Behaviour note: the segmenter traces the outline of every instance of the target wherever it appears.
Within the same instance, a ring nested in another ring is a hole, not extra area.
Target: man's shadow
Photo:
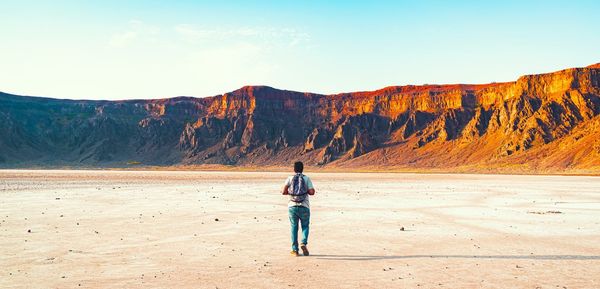
[[[600,260],[600,256],[596,255],[421,255],[385,256],[353,255],[315,255],[311,254],[312,257],[316,257],[317,259],[332,260],[358,261],[373,260],[407,259],[486,259],[498,259],[521,260]]]

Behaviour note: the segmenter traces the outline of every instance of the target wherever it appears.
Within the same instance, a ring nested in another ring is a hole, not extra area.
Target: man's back
[[[285,182],[285,186],[288,187],[288,194],[290,194],[289,202],[288,203],[288,207],[297,206],[303,206],[307,208],[310,208],[309,193],[307,193],[307,194],[302,202],[297,202],[293,201],[293,197],[291,195],[293,188],[292,183],[295,175],[291,175],[293,176],[288,177]],[[314,188],[313,184],[311,180],[308,176],[302,174],[302,177],[306,186],[307,190],[314,190]]]

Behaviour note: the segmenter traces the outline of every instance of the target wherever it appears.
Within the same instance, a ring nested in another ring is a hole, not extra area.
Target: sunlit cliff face
[[[388,87],[375,91],[325,95],[279,90],[264,86],[248,86],[226,94],[205,98],[182,97],[169,99],[124,101],[119,102],[50,100],[0,95],[0,131],[4,137],[0,141],[0,165],[39,164],[113,165],[129,161],[163,165],[208,163],[250,165],[283,165],[298,158],[312,165],[367,167],[390,166],[416,168],[464,168],[475,170],[506,167],[530,170],[586,169],[600,167],[600,150],[598,126],[600,110],[600,67],[594,66],[570,69],[546,74],[522,76],[514,82],[479,85],[437,85]]]

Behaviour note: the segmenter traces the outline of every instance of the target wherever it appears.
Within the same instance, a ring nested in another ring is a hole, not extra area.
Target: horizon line
[[[520,75],[515,80],[498,82],[494,81],[482,83],[452,83],[438,84],[434,83],[391,85],[372,90],[364,90],[329,93],[322,93],[316,92],[285,89],[263,84],[249,85],[245,85],[241,87],[224,93],[204,96],[182,95],[177,95],[164,97],[146,98],[103,99],[85,98],[65,98],[50,96],[28,95],[14,93],[0,90],[0,93],[5,94],[22,97],[39,98],[73,101],[98,101],[115,102],[132,101],[155,100],[162,100],[180,98],[194,98],[199,99],[222,96],[228,94],[247,88],[265,87],[281,91],[286,91],[298,93],[310,94],[326,96],[333,96],[352,93],[372,93],[392,88],[413,87],[436,87],[467,86],[486,86],[507,84],[516,82],[522,77],[551,74],[574,69],[600,69],[600,62],[599,62],[585,66],[579,67],[570,67],[547,72]]]

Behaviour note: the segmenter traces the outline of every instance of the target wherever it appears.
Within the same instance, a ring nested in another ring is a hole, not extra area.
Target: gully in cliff
[[[288,213],[291,226],[291,233],[292,249],[291,254],[295,256],[299,256],[298,249],[298,225],[301,224],[302,232],[302,238],[300,246],[304,256],[308,256],[309,252],[307,248],[309,231],[310,215],[310,210],[309,195],[315,195],[315,190],[310,178],[303,174],[303,163],[299,161],[294,163],[294,170],[295,174],[286,179],[282,194],[289,196],[288,209]]]

